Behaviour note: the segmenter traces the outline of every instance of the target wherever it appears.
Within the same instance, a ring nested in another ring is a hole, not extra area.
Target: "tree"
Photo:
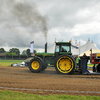
[[[22,55],[27,56],[26,50],[23,50]]]
[[[27,56],[31,56],[30,49],[28,49],[26,50]]]
[[[0,48],[0,53],[5,53],[6,52],[4,48]]]
[[[35,53],[38,51],[34,50],[34,54]]]
[[[16,56],[16,53],[12,52],[14,53],[6,52],[5,55],[8,56]]]
[[[20,50],[16,48],[13,48],[8,51],[11,53],[16,53],[17,56],[21,55],[20,54]]]
[[[16,53],[10,53],[10,55],[15,56],[16,56]]]
[[[5,53],[6,56],[10,56],[10,53],[8,52]]]
[[[27,56],[31,56],[30,49],[26,49],[28,50],[23,50],[22,55]],[[36,53],[36,50],[34,50],[34,53]]]

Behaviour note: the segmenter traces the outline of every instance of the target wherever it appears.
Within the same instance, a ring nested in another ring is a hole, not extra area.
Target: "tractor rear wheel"
[[[99,63],[96,67],[98,73],[99,71],[100,73],[100,65]]]
[[[75,67],[75,63],[73,59],[70,55],[65,55],[67,54],[63,55],[62,55],[57,58],[55,65],[56,71],[61,74],[72,74],[74,71]]]
[[[31,72],[37,73],[41,71],[43,66],[43,62],[41,58],[39,57],[32,59],[30,62],[29,68]]]

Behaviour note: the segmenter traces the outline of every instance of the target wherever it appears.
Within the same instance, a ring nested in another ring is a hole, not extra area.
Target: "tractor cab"
[[[58,54],[58,56],[62,54],[65,54],[72,55],[71,50],[71,43],[69,42],[56,42],[55,52],[55,56],[57,56]]]

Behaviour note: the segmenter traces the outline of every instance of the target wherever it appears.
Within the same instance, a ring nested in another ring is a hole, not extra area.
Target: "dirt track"
[[[80,95],[78,94],[85,95],[96,95],[100,96],[100,75],[61,75],[57,74],[55,68],[48,68],[44,71],[40,73],[31,73],[29,69],[27,67],[23,68],[17,67],[8,67],[0,66],[0,89],[5,89],[5,88],[2,87],[10,87],[6,89],[9,89],[21,91],[30,93],[47,94],[52,94],[50,93],[57,94],[71,94]],[[34,90],[35,89],[37,90]]]

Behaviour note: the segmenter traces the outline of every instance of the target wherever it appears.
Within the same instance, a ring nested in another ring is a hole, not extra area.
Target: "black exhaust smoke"
[[[47,53],[47,42],[45,45],[45,53]]]

